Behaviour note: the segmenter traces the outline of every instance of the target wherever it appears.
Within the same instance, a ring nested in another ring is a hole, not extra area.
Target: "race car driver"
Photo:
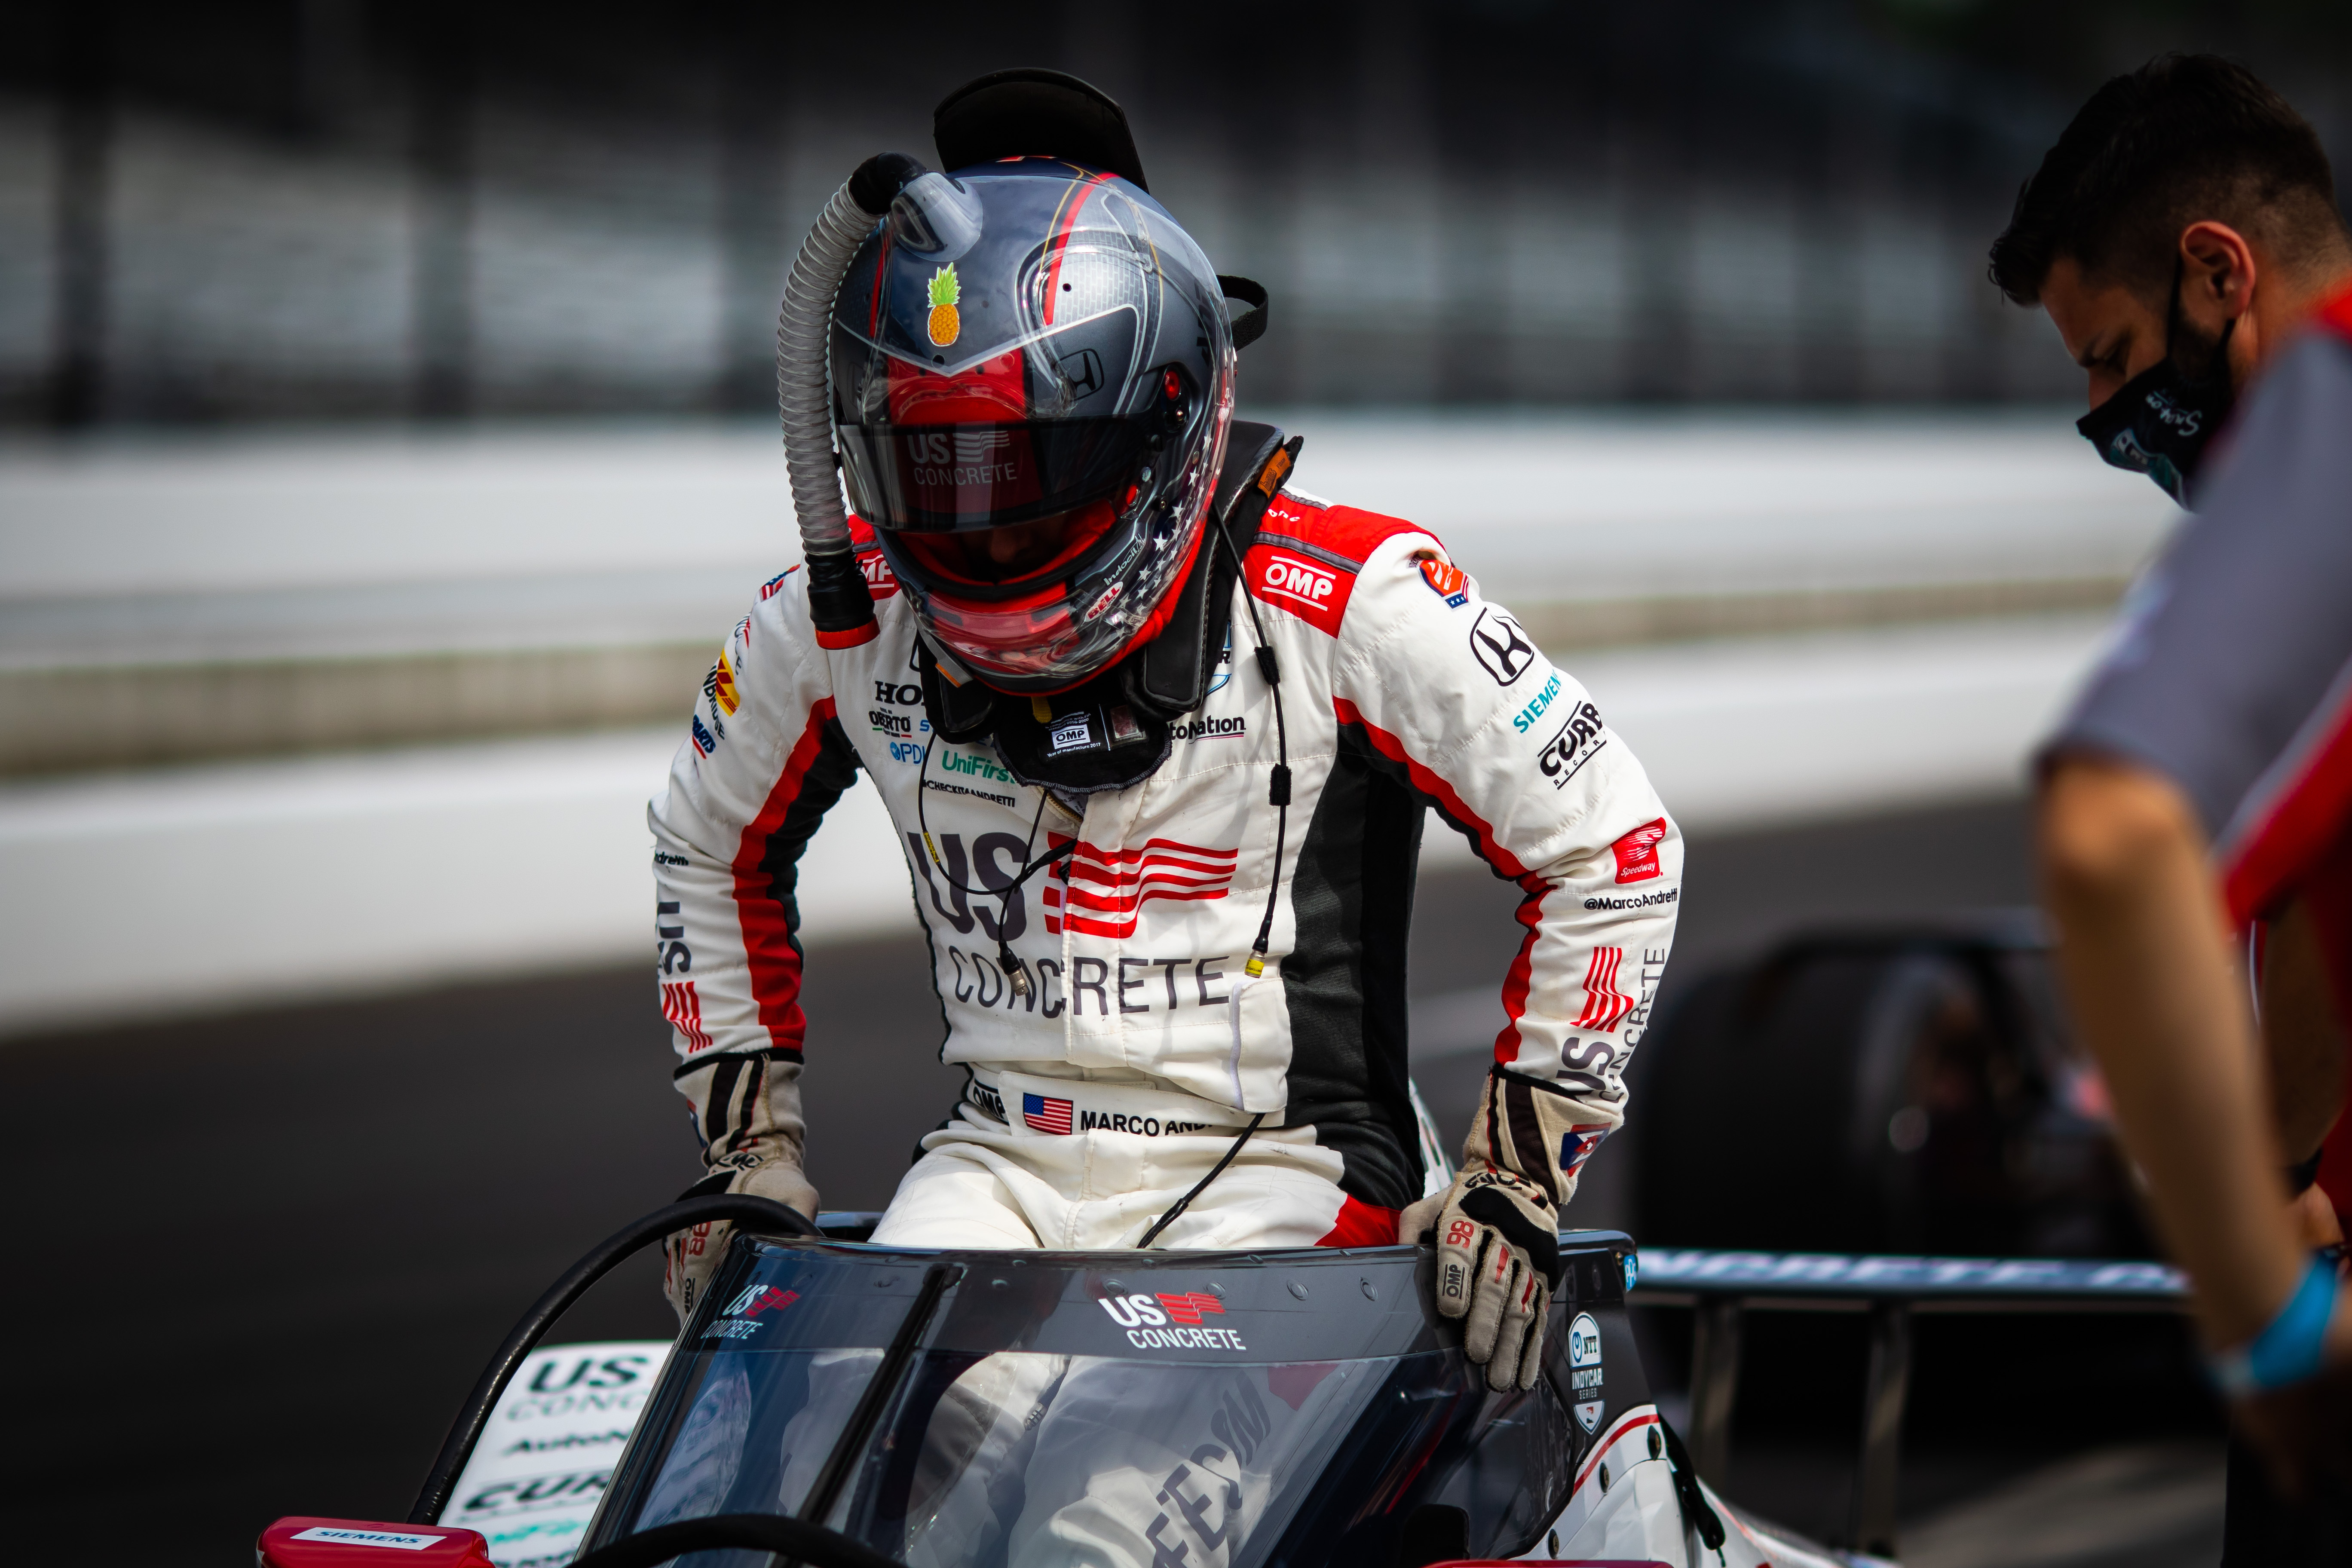
[[[2320,1157],[2344,1101],[2346,1020],[2352,1019],[2352,531],[2345,526],[2352,459],[2352,253],[2326,157],[2309,124],[2242,66],[2210,57],[2170,57],[2109,82],[2081,110],[2027,187],[1992,256],[1994,278],[2016,301],[2042,304],[2089,377],[2092,409],[2081,425],[2109,461],[2146,472],[2197,511],[2135,594],[2103,666],[2046,752],[2040,813],[2044,879],[2074,1012],[2107,1079],[2124,1140],[2142,1170],[2167,1242],[2195,1279],[2199,1314],[2244,1430],[2265,1442],[2288,1485],[2299,1488],[2317,1460],[2345,1465],[2352,1402],[2315,1374],[2352,1366],[2352,1317],[2336,1302],[2336,1263],[2311,1249],[2339,1236],[2326,1192],[2287,1202],[2319,1172],[2341,1207],[2352,1195],[2352,1144]],[[2352,1546],[2352,1509],[2299,1520],[2263,1507],[2252,1471],[2233,1459],[2225,1563],[2342,1561]]]
[[[866,773],[897,824],[964,1095],[897,1189],[874,1241],[912,1247],[1223,1248],[1381,1243],[1434,1231],[1440,1301],[1496,1388],[1531,1386],[1557,1261],[1554,1237],[1583,1161],[1623,1116],[1622,1072],[1667,958],[1680,890],[1681,839],[1634,758],[1579,686],[1416,525],[1317,498],[1288,482],[1300,443],[1232,418],[1237,353],[1223,279],[1151,195],[1116,107],[1074,79],[1017,71],[982,79],[943,103],[936,128],[950,181],[929,176],[858,244],[830,315],[831,416],[873,611],[864,627],[826,630],[800,570],[774,578],[720,652],[663,793],[653,801],[662,1000],[709,1175],[696,1190],[758,1193],[813,1213],[798,1084],[804,1061],[794,862],[827,809]],[[1524,894],[1493,1065],[1459,1176],[1426,1197],[1405,1068],[1404,947],[1424,807],[1432,806]],[[691,1313],[719,1255],[717,1231],[674,1239],[667,1280],[679,1313]],[[1059,92],[1068,112],[1042,131],[1031,110]]]

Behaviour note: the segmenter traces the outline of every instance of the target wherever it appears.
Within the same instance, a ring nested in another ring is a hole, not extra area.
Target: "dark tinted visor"
[[[1134,422],[1115,419],[1083,419],[1039,423],[926,425],[843,425],[836,426],[844,459],[859,491],[866,520],[880,527],[929,531],[975,530],[1009,526],[1066,511],[1118,492],[1134,480],[1146,451],[1143,430]]]

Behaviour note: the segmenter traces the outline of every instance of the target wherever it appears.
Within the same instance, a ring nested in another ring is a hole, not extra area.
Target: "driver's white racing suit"
[[[688,1095],[715,1175],[802,1153],[795,859],[829,805],[866,771],[896,822],[949,1027],[942,1056],[971,1069],[964,1099],[901,1183],[874,1240],[913,1247],[1129,1247],[1265,1113],[1263,1128],[1159,1240],[1174,1247],[1391,1244],[1401,1207],[1425,1191],[1405,1061],[1405,943],[1424,806],[1433,806],[1524,893],[1486,1109],[1524,1149],[1534,1129],[1568,1127],[1551,1158],[1565,1198],[1576,1167],[1622,1119],[1623,1065],[1645,1026],[1675,925],[1681,840],[1640,767],[1581,689],[1412,524],[1284,491],[1268,508],[1244,565],[1283,680],[1280,720],[1237,592],[1228,647],[1204,704],[1178,725],[1170,759],[1139,785],[1064,803],[1018,784],[990,747],[935,741],[924,716],[913,616],[877,551],[865,553],[879,635],[845,648],[821,646],[794,573],[772,581],[714,667],[665,793],[654,802],[661,986]],[[926,1436],[924,1521],[901,1544],[908,1562],[954,1563],[999,1541],[1024,1563],[1181,1563],[1237,1550],[1276,1479],[1263,1465],[1194,1431],[1229,1396],[1267,1415],[1266,1465],[1308,1392],[1286,1368],[1234,1368],[1234,1387],[1203,1375],[1198,1413],[1142,1394],[1134,1367],[1022,1354],[988,1358],[960,1379]],[[786,1437],[798,1468],[773,1506],[792,1507],[869,1372],[873,1352],[817,1357],[807,1406]],[[1281,723],[1295,784],[1279,862],[1270,792]],[[1270,889],[1278,889],[1264,979],[1245,973]],[[1075,841],[1071,858],[1001,897],[1024,863]],[[1528,1108],[1535,1087],[1566,1096],[1569,1117]],[[1001,942],[1036,982],[1024,996],[1006,974]]]
[[[1494,1058],[1500,1074],[1570,1096],[1575,1131],[1555,1157],[1568,1173],[1622,1121],[1623,1066],[1645,1026],[1676,921],[1682,841],[1638,763],[1580,688],[1415,525],[1285,490],[1268,507],[1244,563],[1265,637],[1278,653],[1292,798],[1279,865],[1269,784],[1278,756],[1275,697],[1252,654],[1254,626],[1237,591],[1229,641],[1204,704],[1177,725],[1171,755],[1140,784],[1062,802],[1016,783],[989,746],[933,742],[922,703],[914,616],[876,549],[864,552],[879,634],[853,647],[821,647],[796,571],[771,581],[713,667],[665,791],[653,801],[660,988],[688,1095],[714,1173],[800,1152],[803,1041],[794,862],[826,810],[864,770],[898,827],[949,1028],[941,1056],[973,1071],[965,1100],[902,1183],[876,1239],[907,1245],[1128,1247],[1226,1151],[1254,1112],[1267,1115],[1239,1159],[1163,1237],[1163,1245],[1202,1247],[1389,1243],[1398,1209],[1424,1191],[1406,1068],[1405,946],[1424,805],[1432,806],[1524,894]],[[958,889],[1005,889],[1025,861],[1075,840],[1075,853],[1002,899]],[[1279,888],[1264,979],[1244,974],[1271,885]],[[999,960],[1001,941],[1037,983],[1024,996]]]

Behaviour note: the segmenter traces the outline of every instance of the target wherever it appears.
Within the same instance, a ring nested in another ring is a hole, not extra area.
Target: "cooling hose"
[[[700,1224],[725,1221],[751,1231],[823,1239],[823,1233],[811,1220],[786,1205],[751,1194],[735,1193],[686,1200],[653,1212],[613,1235],[573,1265],[518,1322],[481,1375],[454,1424],[408,1517],[408,1523],[437,1524],[457,1482],[489,1420],[499,1397],[530,1352],[562,1313],[612,1268],[641,1248],[680,1230]]]
[[[813,621],[823,647],[855,647],[877,636],[871,595],[853,552],[833,439],[829,359],[832,312],[840,286],[859,245],[905,187],[929,172],[919,161],[904,153],[881,153],[866,160],[830,198],[801,247],[786,281],[777,331],[779,406],[791,488],[803,542]]]

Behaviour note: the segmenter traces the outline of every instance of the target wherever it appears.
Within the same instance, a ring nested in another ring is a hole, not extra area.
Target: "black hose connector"
[[[848,193],[865,213],[877,219],[884,216],[899,193],[908,184],[930,170],[919,159],[904,153],[880,153],[867,159],[853,173],[847,184]]]
[[[611,1542],[574,1560],[571,1568],[650,1568],[691,1552],[730,1547],[761,1549],[815,1568],[902,1568],[898,1563],[848,1536],[818,1524],[779,1515],[728,1514],[693,1519],[659,1526]]]
[[[477,1383],[447,1436],[406,1522],[436,1525],[499,1398],[528,1356],[563,1311],[615,1266],[647,1245],[698,1225],[725,1221],[751,1230],[824,1239],[815,1224],[787,1205],[745,1193],[709,1196],[673,1204],[649,1214],[611,1236],[578,1261],[547,1290],[515,1326]]]
[[[835,648],[857,646],[879,635],[870,587],[855,552],[810,553],[805,559],[808,600],[812,622],[822,647]]]

